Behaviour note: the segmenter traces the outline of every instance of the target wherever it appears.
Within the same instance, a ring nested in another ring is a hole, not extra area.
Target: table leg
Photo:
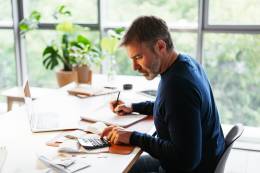
[[[13,100],[12,98],[8,97],[7,98],[7,111],[8,111],[12,110]]]

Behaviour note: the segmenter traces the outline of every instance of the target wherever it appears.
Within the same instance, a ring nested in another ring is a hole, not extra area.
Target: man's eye
[[[136,60],[140,59],[144,56],[141,55],[139,55],[135,57]]]

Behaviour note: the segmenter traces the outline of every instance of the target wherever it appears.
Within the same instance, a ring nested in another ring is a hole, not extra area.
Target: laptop
[[[55,98],[51,98],[46,97],[44,101],[44,102],[48,106],[41,108],[39,106],[42,102],[38,102],[38,107],[34,100],[33,102],[32,100],[31,93],[28,80],[27,79],[24,83],[23,88],[25,104],[27,109],[29,120],[30,127],[32,132],[45,132],[52,131],[67,130],[78,129],[79,127],[79,119],[81,118],[78,118],[74,115],[66,115],[66,110],[61,109],[60,111],[56,109],[56,110],[50,109],[51,105],[56,104],[60,104],[52,100]],[[58,107],[60,106],[55,105],[52,107]]]

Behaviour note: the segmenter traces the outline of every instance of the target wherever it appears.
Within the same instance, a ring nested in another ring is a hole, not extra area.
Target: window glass
[[[172,39],[173,39],[173,43],[177,52],[189,54],[191,56],[196,59],[196,52],[197,38],[197,34],[195,33],[177,32],[173,32],[175,33],[171,33]]]
[[[217,104],[223,123],[234,124],[239,122],[249,126],[260,126],[260,76],[260,35],[232,34],[205,34],[204,53],[203,62],[212,85]]]
[[[4,89],[12,87],[16,85],[17,78],[16,75],[16,68],[14,50],[13,31],[11,30],[5,30],[1,29],[0,32],[0,40],[6,40],[1,43],[0,54],[0,91]],[[0,101],[3,101],[4,98],[0,97]]]
[[[0,25],[2,21],[3,22],[11,22],[12,20],[12,16],[11,11],[12,13],[11,6],[11,1],[9,0],[0,0]]]
[[[121,0],[105,0],[104,3],[105,9],[104,7],[106,19],[104,23],[108,25],[119,24],[124,24],[128,25],[137,17],[143,15],[153,15],[158,16],[165,20],[169,24],[179,25],[193,25],[197,26],[198,14],[197,16],[198,4],[197,0],[186,1],[180,0],[133,0],[129,1]]]
[[[53,14],[56,8],[62,5],[64,5],[70,10],[72,14],[70,18],[72,22],[79,23],[97,23],[97,0],[61,0],[57,1],[51,0],[28,0],[27,6],[27,10],[28,16],[32,11],[36,10],[39,11],[42,15],[42,20],[40,21],[47,22],[55,22],[55,19],[53,18]]]
[[[260,1],[258,0],[227,0],[229,1],[223,0],[209,0],[209,24],[217,24],[238,25],[260,25],[260,18],[259,20],[260,13],[259,8],[260,10]]]
[[[116,74],[121,75],[142,75],[136,71],[134,71],[132,67],[132,63],[131,59],[127,56],[127,53],[125,49],[124,48],[120,48],[115,57],[116,65],[113,69],[116,71]]]
[[[42,59],[43,60],[42,54],[44,49],[47,45],[51,43],[52,39],[57,40],[55,41],[60,41],[60,35],[57,35],[57,32],[53,30],[36,30],[29,32],[26,36],[26,46],[27,62],[29,77],[30,82],[32,86],[51,87],[58,87],[56,79],[55,72],[61,69],[62,65],[53,70],[47,70],[43,65]],[[84,35],[91,40],[97,40],[99,36],[97,32],[92,31],[88,31],[88,32],[89,33]]]

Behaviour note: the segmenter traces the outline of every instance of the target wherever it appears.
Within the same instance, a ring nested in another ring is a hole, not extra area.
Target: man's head
[[[120,46],[125,46],[127,50],[129,56],[133,62],[133,66],[134,70],[138,70],[139,72],[144,74],[144,75],[148,80],[152,79],[162,72],[162,62],[174,48],[171,37],[166,24],[163,20],[153,16],[142,16],[135,20],[127,31]]]

